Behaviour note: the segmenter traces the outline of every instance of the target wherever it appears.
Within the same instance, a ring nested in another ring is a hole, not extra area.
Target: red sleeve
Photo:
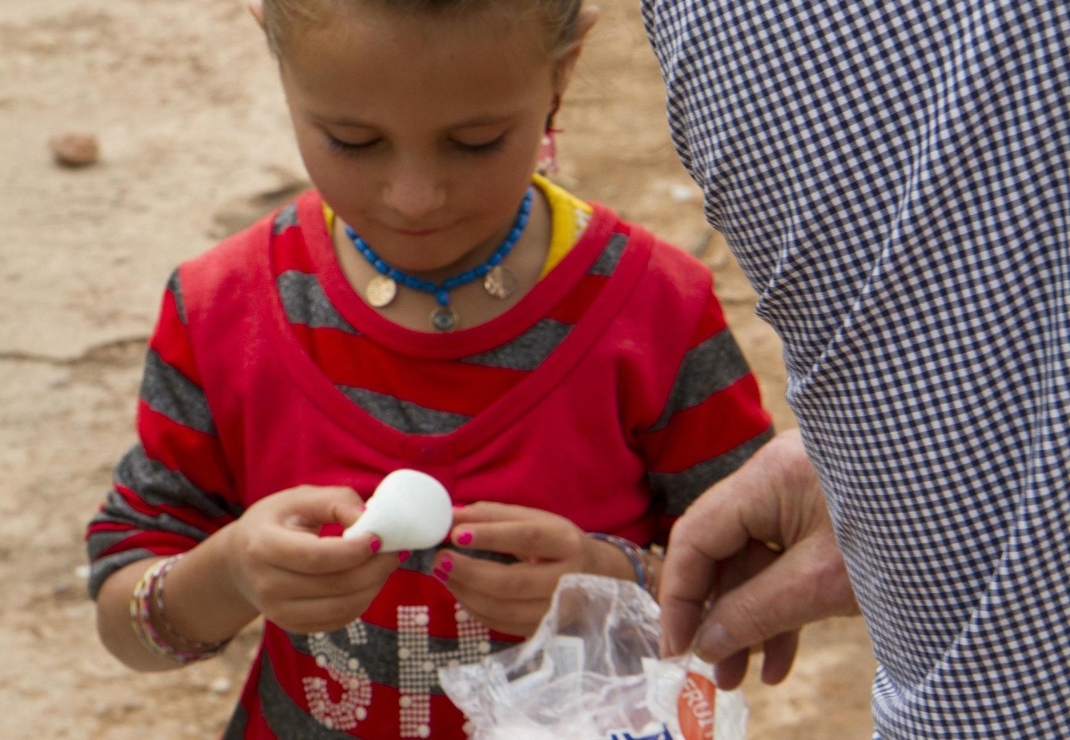
[[[115,470],[113,487],[99,511],[87,527],[87,545],[91,562],[90,591],[94,598],[107,576],[131,562],[156,555],[166,555],[188,550],[240,514],[234,488],[195,365],[181,301],[181,291],[176,272],[165,293],[157,325],[149,344],[138,405],[137,426],[139,441],[121,459]]]
[[[757,382],[728,327],[716,297],[711,292],[679,367],[671,390],[659,420],[639,437],[647,460],[648,477],[655,500],[663,505],[666,519],[660,528],[666,535],[672,520],[707,488],[736,469],[772,436],[771,418],[762,406]]]

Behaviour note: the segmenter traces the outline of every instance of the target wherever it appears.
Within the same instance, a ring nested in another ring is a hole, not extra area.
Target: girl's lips
[[[402,229],[395,229],[394,231],[399,234],[409,237],[419,237],[428,236],[439,232],[442,229],[435,228],[430,229],[422,229],[418,230]]]

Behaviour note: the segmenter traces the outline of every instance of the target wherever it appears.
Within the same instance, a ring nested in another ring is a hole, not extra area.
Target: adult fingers
[[[716,488],[709,491],[693,503],[685,516],[678,520],[672,531],[661,572],[658,597],[662,607],[663,652],[670,655],[680,654],[688,647],[704,615],[708,598],[715,592],[719,562],[728,559],[751,539],[732,508],[736,505],[730,497],[720,495]]]
[[[788,549],[768,567],[738,586],[718,596],[696,632],[693,645],[696,654],[711,663],[717,663],[743,649],[764,643],[772,647],[769,677],[773,678],[790,667],[795,645],[791,638],[777,638],[782,634],[794,632],[811,622],[831,616],[858,613],[839,550],[835,546],[830,527],[826,543],[823,536],[803,541]]]
[[[721,576],[718,586],[718,594],[730,593],[734,589],[744,584],[754,575],[769,567],[779,556],[777,551],[762,543],[752,540],[743,550],[721,565]],[[778,683],[785,678],[793,663],[798,640],[798,632],[793,630],[776,635],[764,641],[762,645],[762,681],[768,684]],[[750,653],[756,649],[753,645],[750,650],[741,650],[717,664],[718,685],[728,689],[738,686],[745,676]],[[716,603],[716,597],[712,597],[709,603]]]
[[[762,682],[769,685],[776,685],[785,679],[791,670],[797,652],[800,634],[798,630],[793,630],[781,634],[765,641],[763,648],[763,659],[761,675]]]
[[[703,616],[707,599],[717,593],[715,580],[720,564],[744,550],[752,541],[773,542],[789,547],[804,536],[810,529],[828,524],[821,492],[812,466],[807,458],[798,434],[794,430],[778,435],[735,472],[712,487],[696,500],[674,526],[661,573],[659,596],[663,609],[662,620],[667,652],[676,654],[686,649]]]
[[[798,645],[798,631],[792,631],[778,635],[764,643],[762,649],[763,654],[761,673],[761,682],[771,685],[778,684],[786,678],[793,664]],[[738,687],[744,680],[754,648],[739,650],[715,664],[715,679],[718,687],[725,690],[731,690]]]
[[[755,574],[770,566],[778,556],[777,552],[760,542],[752,540],[739,552],[720,564],[715,595],[711,596],[708,603],[715,603],[720,594],[728,593],[747,582]],[[793,631],[773,636],[763,642],[762,679],[765,683],[774,684],[780,682],[787,675],[793,662],[797,643],[797,632]],[[750,649],[741,649],[729,656],[720,660],[716,665],[717,684],[726,689],[733,688],[741,683],[746,674],[751,652],[758,649],[753,645]]]

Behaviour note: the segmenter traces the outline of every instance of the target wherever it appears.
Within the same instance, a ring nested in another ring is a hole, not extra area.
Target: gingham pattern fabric
[[[819,472],[879,662],[872,698],[877,738],[1064,738],[1070,735],[1070,393],[1067,377],[1070,348],[1070,3],[1063,1],[781,0],[763,3],[720,0],[644,0],[644,18],[667,83],[670,124],[682,161],[705,192],[707,217],[723,231],[760,297],[757,311],[784,339],[789,399]]]

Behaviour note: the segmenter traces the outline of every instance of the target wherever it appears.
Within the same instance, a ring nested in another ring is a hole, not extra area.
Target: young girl
[[[770,434],[755,382],[726,328],[704,266],[598,205],[587,204],[532,173],[594,14],[577,0],[266,0],[254,10],[277,57],[299,147],[316,190],[178,269],[169,283],[148,355],[138,414],[139,442],[116,467],[115,487],[87,532],[101,637],[113,654],[138,670],[160,670],[216,655],[242,627],[263,615],[263,643],[225,738],[461,738],[465,721],[437,684],[437,669],[454,661],[473,662],[532,633],[563,573],[581,571],[637,580],[652,589],[660,563],[647,549],[693,498],[751,454]],[[417,553],[384,553],[378,538],[324,536],[358,519],[362,501],[388,472],[403,467],[422,469],[445,484],[457,507],[447,546]]]

